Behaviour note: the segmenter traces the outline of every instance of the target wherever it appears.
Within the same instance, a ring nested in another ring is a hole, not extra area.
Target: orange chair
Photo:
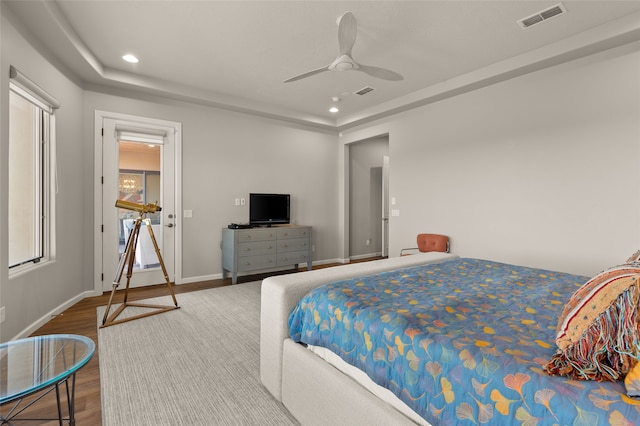
[[[420,252],[449,252],[450,247],[449,238],[448,236],[437,234],[423,234],[417,234],[417,243],[418,247],[414,248],[406,248],[401,250],[400,255],[402,256],[412,254],[410,251],[418,250]]]

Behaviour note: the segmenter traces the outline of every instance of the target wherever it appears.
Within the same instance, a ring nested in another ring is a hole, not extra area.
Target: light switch
[[[396,216],[400,216],[400,210],[398,209],[392,209],[391,212],[391,216],[398,217]]]
[[[192,210],[184,210],[183,215],[184,218],[192,218]]]

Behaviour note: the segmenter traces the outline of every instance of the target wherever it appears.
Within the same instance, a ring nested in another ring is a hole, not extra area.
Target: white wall
[[[401,215],[390,219],[390,254],[395,255],[421,232],[445,233],[451,237],[453,251],[463,256],[477,257],[586,275],[591,275],[608,266],[622,262],[640,246],[640,209],[638,161],[640,152],[640,43],[635,43],[517,78],[436,103],[342,133],[341,142],[346,143],[389,132],[390,141],[390,196],[396,198]]]
[[[82,90],[56,69],[25,40],[14,24],[18,25],[10,12],[2,2],[0,9],[2,13],[1,20],[0,127],[0,294],[0,306],[6,307],[6,321],[0,325],[0,341],[5,341],[28,330],[35,322],[80,297],[87,288],[83,279],[83,265],[93,260],[85,254],[85,240],[81,231],[83,222],[83,183],[87,180],[83,166],[82,121]],[[62,106],[55,112],[57,128],[58,190],[56,195],[55,230],[56,239],[54,261],[9,279],[7,259],[7,221],[8,137],[9,65],[14,66],[56,98]]]
[[[338,219],[337,196],[337,134],[223,110],[153,97],[138,99],[86,90],[84,118],[87,123],[93,123],[94,110],[100,110],[182,122],[182,197],[183,209],[193,210],[193,218],[183,218],[182,241],[182,279],[187,282],[221,275],[221,229],[232,222],[239,223],[248,222],[249,192],[291,193],[291,217],[293,222],[313,226],[314,261],[338,258],[338,236],[335,224]],[[93,128],[86,128],[85,139],[90,142],[93,137]],[[235,198],[244,198],[248,201],[244,206],[235,206]],[[84,161],[92,164],[94,152],[89,150]],[[93,190],[84,195],[92,201]],[[112,271],[105,271],[107,277]]]

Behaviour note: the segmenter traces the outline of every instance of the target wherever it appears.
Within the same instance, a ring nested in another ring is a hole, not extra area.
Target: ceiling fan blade
[[[399,81],[404,79],[403,76],[393,71],[378,67],[359,64],[359,68],[358,70],[366,73],[374,77],[386,80],[393,81]]]
[[[286,83],[296,81],[322,72],[327,71],[329,70],[328,66],[326,66],[310,71],[306,72],[296,76],[290,78],[284,81],[284,83]]]
[[[351,12],[347,12],[338,18],[338,35],[339,49],[340,51],[338,56],[345,55],[351,56],[351,51],[356,40],[357,32],[357,23],[354,16]]]

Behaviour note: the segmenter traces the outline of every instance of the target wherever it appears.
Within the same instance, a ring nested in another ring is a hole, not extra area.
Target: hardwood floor
[[[77,426],[94,426],[102,424],[97,320],[96,307],[108,304],[110,292],[96,297],[86,298],[55,317],[32,335],[59,334],[77,334],[86,336],[92,339],[96,345],[96,350],[92,359],[81,369],[76,373],[75,417]],[[26,411],[23,417],[38,418],[48,418],[55,417],[57,412],[55,393],[52,392]],[[132,301],[168,295],[166,284],[128,290],[128,300]],[[183,293],[231,285],[231,279],[222,279],[174,286],[175,295]],[[49,422],[35,421],[20,421],[19,425],[58,425],[58,420]],[[253,275],[238,278],[239,283],[264,279],[267,275]],[[123,290],[119,290],[114,297],[114,304],[121,303]],[[12,404],[7,404],[0,408],[0,413],[5,414]],[[378,258],[358,260],[358,262],[374,260]],[[328,267],[337,265],[325,265],[318,268]],[[178,303],[181,303],[178,295]]]

